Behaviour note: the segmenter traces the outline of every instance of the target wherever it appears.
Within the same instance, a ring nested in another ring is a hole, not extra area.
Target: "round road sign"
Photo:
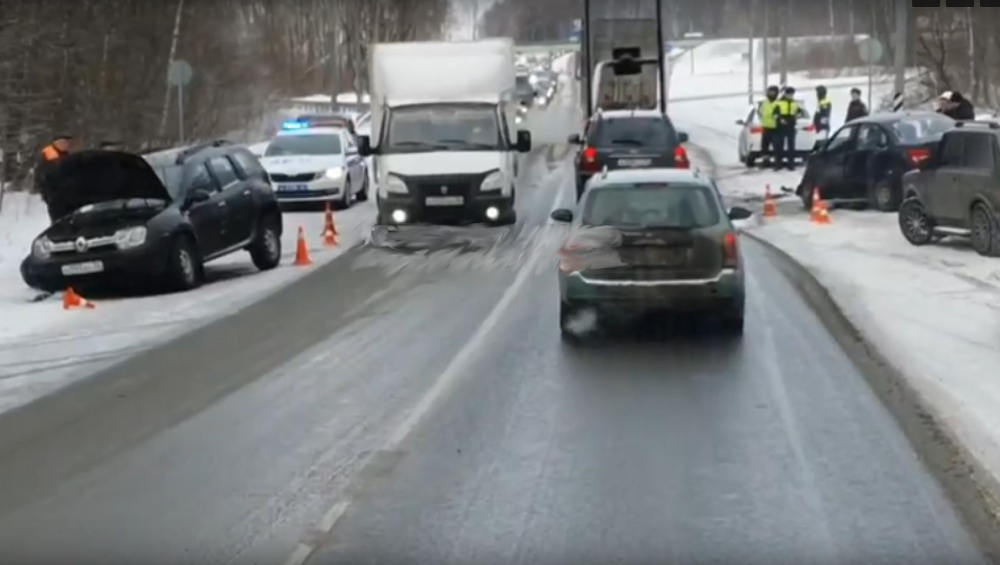
[[[884,49],[880,41],[874,38],[865,38],[857,43],[860,59],[867,64],[874,64],[879,62],[882,58],[884,53]]]
[[[171,85],[176,86],[183,86],[189,83],[193,75],[193,70],[190,64],[184,60],[175,60],[170,63],[168,70],[168,80]]]

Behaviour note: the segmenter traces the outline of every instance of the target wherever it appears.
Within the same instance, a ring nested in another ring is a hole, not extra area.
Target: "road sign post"
[[[884,52],[881,42],[873,37],[868,37],[858,43],[859,55],[862,61],[868,65],[868,106],[869,112],[873,112],[872,103],[873,73],[873,65],[882,59]]]
[[[193,70],[191,66],[187,61],[178,59],[171,62],[168,69],[168,81],[170,85],[177,87],[178,107],[178,136],[180,141],[183,142],[185,138],[184,123],[184,117],[183,94],[184,86],[190,82],[193,76]]]

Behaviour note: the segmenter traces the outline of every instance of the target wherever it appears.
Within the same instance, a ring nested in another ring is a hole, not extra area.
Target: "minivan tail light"
[[[600,165],[598,159],[598,153],[596,148],[592,146],[587,146],[582,153],[582,158],[581,167],[584,171],[591,172],[598,172],[600,169]]]
[[[681,168],[689,168],[690,164],[687,153],[683,146],[677,145],[674,151],[674,163],[676,167]]]
[[[723,268],[737,268],[737,238],[735,232],[729,231],[731,232],[726,232],[723,238]]]
[[[931,154],[930,150],[926,148],[912,148],[907,151],[907,155],[911,163],[915,166],[919,165],[919,163],[929,158],[930,158]]]

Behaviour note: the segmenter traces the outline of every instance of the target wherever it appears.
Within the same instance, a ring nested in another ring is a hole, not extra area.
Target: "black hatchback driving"
[[[669,118],[657,110],[613,110],[597,112],[588,123],[583,138],[576,133],[568,138],[569,143],[582,146],[576,158],[576,192],[578,201],[583,192],[587,181],[595,174],[603,170],[659,168],[689,168],[690,164],[687,153],[682,144],[688,141],[688,135],[683,132],[677,132]]]
[[[31,252],[21,265],[22,278],[29,286],[49,291],[70,287],[117,286],[147,283],[178,290],[192,289],[202,283],[203,263],[241,249],[249,251],[253,263],[261,270],[277,267],[281,256],[282,219],[276,199],[263,168],[247,149],[227,144],[214,143],[192,148],[159,160],[148,160],[137,154],[109,151],[86,151],[66,156],[52,175],[49,204],[58,219],[33,241]]]

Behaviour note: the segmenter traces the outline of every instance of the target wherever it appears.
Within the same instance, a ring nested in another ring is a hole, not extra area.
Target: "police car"
[[[280,203],[332,203],[344,208],[350,207],[354,202],[368,200],[369,177],[365,160],[359,156],[354,136],[346,127],[337,127],[300,120],[289,120],[282,124],[282,129],[275,138],[270,141],[260,161],[269,175]]]
[[[738,138],[738,159],[749,167],[753,167],[762,154],[762,138],[763,130],[757,105],[753,105],[748,108],[747,113],[744,117],[736,121],[736,125],[743,126]],[[805,161],[808,156],[813,150],[818,140],[816,129],[802,99],[795,99],[798,106],[803,109],[803,115],[797,119],[797,130],[795,138],[795,158]]]

